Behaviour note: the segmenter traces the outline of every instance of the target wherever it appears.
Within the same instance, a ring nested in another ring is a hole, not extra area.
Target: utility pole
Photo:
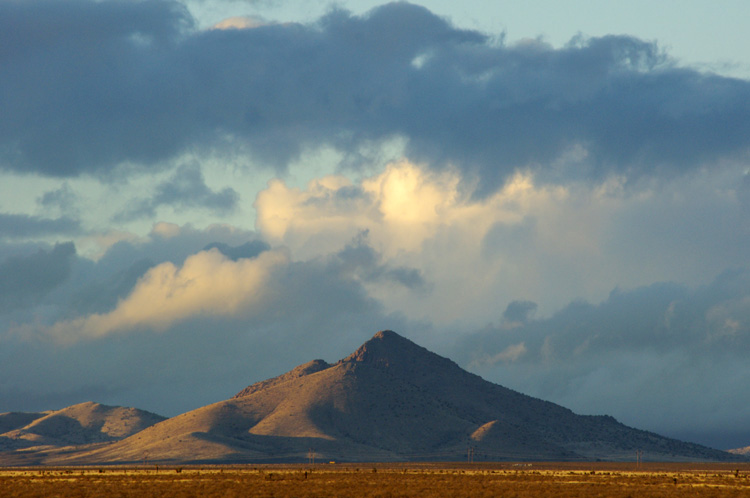
[[[469,463],[473,463],[474,459],[474,452],[475,448],[471,446],[470,446],[467,451],[467,462]]]

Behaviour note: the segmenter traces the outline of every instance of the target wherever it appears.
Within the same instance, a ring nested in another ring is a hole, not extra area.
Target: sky
[[[392,329],[489,380],[585,414],[609,414],[628,425],[724,449],[750,445],[750,258],[750,34],[740,23],[748,16],[745,2],[631,2],[549,1],[381,3],[355,0],[337,3],[291,0],[0,0],[0,412],[56,409],[84,401],[136,407],[171,416],[227,398],[247,386],[315,358],[336,362],[382,329]]]

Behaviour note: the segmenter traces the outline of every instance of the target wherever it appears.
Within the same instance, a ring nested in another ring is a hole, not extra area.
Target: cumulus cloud
[[[42,297],[64,282],[70,277],[73,261],[75,257],[75,246],[69,242],[55,245],[51,250],[40,249],[35,253],[25,256],[20,255],[9,257],[0,263],[0,313],[6,312],[19,308],[33,305]]]
[[[84,315],[98,313],[105,313],[113,309],[119,301],[127,297],[132,291],[141,277],[157,263],[144,256],[143,259],[138,260],[125,267],[110,267],[94,264],[85,259],[80,259],[75,268],[76,281],[63,291],[65,296],[57,296],[57,302],[67,310],[63,315]]]
[[[98,401],[136,406],[171,415],[228,397],[248,384],[278,374],[315,356],[334,361],[350,352],[380,328],[391,328],[417,334],[429,325],[411,323],[406,316],[386,312],[364,287],[371,281],[399,287],[414,286],[418,276],[384,264],[362,237],[335,253],[305,261],[291,260],[288,253],[256,240],[235,244],[231,234],[162,224],[150,236],[151,240],[127,242],[128,252],[114,245],[97,263],[81,258],[73,267],[72,277],[55,291],[56,299],[49,297],[45,306],[35,308],[22,324],[1,322],[4,329],[0,351],[0,397],[7,410],[41,409],[45,400],[63,406],[95,397]],[[203,236],[219,239],[176,263],[149,261],[145,257],[161,258],[169,240],[182,245],[197,244]]]
[[[66,182],[63,186],[57,189],[45,192],[38,200],[38,202],[44,209],[57,209],[65,213],[76,213],[77,211],[75,206],[78,199],[77,195]]]
[[[502,362],[513,362],[517,360],[527,352],[525,345],[522,341],[521,343],[510,345],[501,351],[491,355],[483,355],[474,359],[469,365],[474,367],[488,365],[493,365]]]
[[[236,209],[239,199],[239,195],[233,188],[227,187],[217,192],[211,190],[206,184],[202,173],[197,165],[179,167],[173,176],[156,186],[155,191],[151,198],[133,202],[135,206],[115,217],[119,220],[130,220],[140,218],[155,218],[156,210],[161,206],[169,206],[175,209],[181,209],[195,207],[206,208],[217,214],[226,214]]]
[[[255,240],[242,244],[241,246],[233,247],[225,243],[219,242],[215,242],[208,245],[203,249],[205,250],[216,249],[226,257],[234,261],[243,258],[254,258],[263,252],[271,249],[270,245],[263,241],[259,240]]]
[[[461,216],[462,212],[457,185],[460,177],[453,174],[432,174],[424,168],[407,162],[389,164],[385,172],[363,180],[360,185],[355,185],[345,176],[330,176],[314,180],[305,189],[289,188],[280,180],[270,182],[268,188],[258,194],[255,205],[257,213],[256,227],[271,240],[283,242],[305,257],[327,251],[352,239],[363,230],[368,230],[368,239],[389,256],[399,252],[418,252],[425,241],[435,235],[440,225],[448,223]],[[479,222],[480,213],[475,216]]]
[[[0,84],[0,94],[8,104],[0,118],[0,160],[4,168],[67,177],[86,172],[106,173],[121,163],[160,166],[164,160],[192,150],[249,152],[256,161],[283,168],[310,147],[331,146],[348,155],[365,146],[398,137],[405,140],[407,156],[436,168],[461,167],[484,195],[499,188],[519,167],[543,171],[552,178],[585,177],[601,178],[614,171],[632,176],[674,174],[712,161],[748,153],[750,83],[675,66],[655,45],[625,35],[575,40],[560,49],[538,43],[507,45],[482,33],[459,29],[424,8],[406,3],[390,3],[359,17],[337,9],[312,24],[273,24],[244,29],[198,31],[182,4],[165,0],[147,2],[36,1],[0,3],[0,63],[5,77]]]
[[[382,263],[382,257],[368,243],[368,231],[363,231],[349,244],[336,254],[333,260],[340,269],[341,273],[349,276],[362,283],[369,284],[395,283],[411,290],[425,290],[428,286],[419,270],[405,267],[395,267]]]
[[[248,384],[315,357],[337,360],[381,328],[396,328],[496,381],[587,413],[602,412],[653,430],[685,434],[710,418],[715,439],[728,438],[727,426],[746,423],[748,322],[747,249],[750,245],[750,177],[746,172],[750,125],[750,82],[682,68],[655,44],[626,36],[578,37],[559,49],[534,40],[512,45],[484,33],[460,29],[416,4],[392,3],[358,17],[338,8],[311,24],[276,24],[237,19],[200,31],[183,4],[171,0],[0,1],[0,137],[0,167],[15,178],[59,177],[66,183],[36,189],[37,211],[0,216],[0,399],[8,409],[28,409],[23,400],[77,402],[94,395],[170,414],[223,398]],[[227,224],[240,204],[240,182],[223,189],[214,182],[229,170],[246,175],[271,166],[280,174],[255,199],[255,231]],[[126,206],[113,228],[101,230],[103,213],[87,213],[103,184]],[[202,227],[143,221],[189,208],[224,222]],[[368,157],[404,158],[379,168]],[[659,414],[635,413],[642,406],[668,406]],[[663,424],[685,419],[680,429]],[[71,243],[45,244],[61,237]]]
[[[213,225],[204,229],[161,223],[156,225],[148,236],[140,237],[125,233],[113,234],[100,243],[102,253],[95,261],[77,253],[75,247],[71,242],[58,244],[52,249],[49,245],[38,243],[0,244],[0,263],[4,273],[1,284],[4,288],[1,309],[10,314],[7,322],[0,321],[0,337],[17,326],[32,325],[45,328],[56,322],[73,320],[83,316],[107,314],[116,308],[117,304],[132,293],[138,281],[152,268],[165,264],[180,268],[187,258],[205,250],[213,249],[233,260],[252,258],[271,248],[264,242],[260,241],[254,233],[227,226]]]
[[[487,260],[481,256],[481,240],[492,225],[499,222],[518,223],[522,218],[517,211],[518,202],[527,202],[530,184],[527,179],[520,177],[500,193],[486,201],[475,202],[461,196],[458,185],[461,179],[455,174],[435,173],[406,162],[393,163],[382,173],[353,184],[343,176],[331,176],[312,181],[306,189],[290,188],[280,181],[271,182],[266,190],[259,193],[255,205],[257,213],[256,228],[269,241],[290,247],[295,257],[306,259],[318,257],[338,251],[366,232],[367,246],[376,252],[385,264],[393,268],[413,269],[426,276],[427,292],[407,292],[370,286],[371,291],[390,306],[414,316],[429,316],[431,320],[455,319],[459,314],[470,313],[486,304],[479,296],[486,293],[489,285],[501,262]],[[367,255],[368,251],[351,247],[342,253],[350,257]],[[477,263],[485,273],[486,279],[475,279]],[[542,203],[548,192],[530,194]],[[429,295],[436,299],[422,299]]]
[[[69,235],[80,234],[82,231],[78,220],[65,216],[57,218],[48,218],[24,214],[18,214],[0,213],[0,239],[35,237],[43,237],[51,235]]]
[[[157,264],[168,261],[180,266],[187,257],[215,244],[224,247],[234,248],[246,244],[262,244],[255,232],[226,224],[213,224],[203,228],[198,228],[189,224],[181,226],[171,222],[159,222],[154,224],[150,232],[144,238],[128,232],[108,232],[94,239],[102,252],[98,257],[97,265],[104,268],[121,270],[145,258]]]
[[[726,271],[709,284],[695,288],[663,283],[627,290],[616,289],[600,304],[577,301],[548,317],[529,321],[516,327],[491,326],[464,338],[456,355],[484,375],[544,398],[554,400],[579,411],[616,414],[624,421],[677,437],[702,437],[701,442],[729,448],[739,440],[750,440],[750,433],[740,431],[750,412],[739,400],[747,398],[750,372],[745,360],[750,349],[750,269]],[[694,427],[703,427],[703,434],[699,436]]]
[[[266,252],[253,259],[229,260],[217,250],[209,250],[188,257],[180,269],[171,263],[163,263],[150,269],[139,280],[132,292],[109,313],[94,314],[78,319],[57,323],[47,332],[63,341],[80,338],[94,338],[124,330],[140,329],[163,330],[177,323],[193,317],[233,315],[240,312],[247,313],[263,303],[266,287],[271,285],[270,275],[276,267],[287,262],[287,256],[280,252]]]
[[[520,324],[527,323],[533,316],[538,306],[537,303],[529,301],[514,301],[509,303],[502,315],[505,322],[509,324]]]
[[[353,298],[334,290],[336,281],[352,288],[348,292],[360,295],[360,300],[378,309],[363,286],[374,284],[420,291],[426,285],[419,271],[383,263],[379,254],[367,244],[367,234],[361,234],[339,251],[307,261],[294,262],[286,249],[272,249],[270,245],[258,239],[234,246],[222,241],[212,242],[181,259],[172,251],[169,242],[185,247],[191,238],[220,236],[216,230],[200,231],[168,224],[158,224],[153,231],[150,240],[139,243],[121,242],[110,248],[105,256],[95,263],[83,258],[76,263],[73,283],[60,291],[53,301],[60,310],[57,316],[48,314],[46,326],[43,321],[14,328],[17,333],[27,334],[37,329],[62,342],[101,338],[112,334],[136,331],[165,331],[188,321],[221,320],[248,320],[266,313],[280,293],[301,295],[296,306],[304,308],[311,302],[311,294],[318,292],[311,277],[309,284],[303,284],[310,272],[329,274],[327,288],[333,294],[325,297],[343,306]],[[165,249],[173,259],[155,260]],[[368,311],[359,304],[350,308],[351,313]],[[299,308],[294,314],[301,316],[309,312]]]
[[[256,17],[248,16],[238,16],[225,19],[213,25],[211,29],[218,29],[222,30],[231,29],[249,29],[261,26],[265,24],[263,20]]]
[[[616,286],[631,287],[654,281],[679,281],[693,285],[708,281],[728,266],[745,264],[744,246],[750,243],[750,232],[737,228],[747,225],[736,195],[737,173],[731,168],[691,175],[667,185],[659,184],[627,189],[624,179],[611,179],[599,186],[581,182],[555,186],[541,182],[529,174],[516,174],[497,193],[483,198],[467,195],[460,187],[465,180],[460,171],[434,172],[427,167],[403,161],[391,164],[382,172],[355,182],[341,175],[312,180],[305,188],[293,188],[276,179],[258,194],[255,205],[257,213],[256,229],[271,243],[287,245],[297,258],[306,259],[336,252],[366,230],[368,245],[381,256],[383,264],[419,270],[429,288],[427,293],[377,293],[387,305],[413,316],[422,316],[441,324],[470,317],[480,323],[496,319],[496,308],[508,306],[508,323],[531,317],[530,303],[507,304],[520,299],[535,303],[541,315],[555,311],[577,298],[600,301]]]

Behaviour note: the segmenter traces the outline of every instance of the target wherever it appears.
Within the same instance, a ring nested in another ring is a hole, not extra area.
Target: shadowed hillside
[[[36,413],[0,413],[0,453],[0,463],[14,463],[13,453],[14,449],[24,463],[36,463],[39,459],[44,460],[47,453],[55,453],[58,448],[66,448],[66,452],[78,453],[70,447],[83,448],[100,443],[106,443],[120,440],[137,433],[152,425],[165,420],[165,417],[134,408],[108,406],[90,402],[86,402],[59,410]]]

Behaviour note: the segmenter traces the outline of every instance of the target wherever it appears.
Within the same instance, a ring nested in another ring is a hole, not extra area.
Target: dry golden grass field
[[[0,496],[7,497],[250,497],[298,498],[315,497],[552,497],[750,497],[750,464],[642,464],[638,469],[634,463],[590,463],[476,464],[331,464],[311,466],[294,465],[143,468],[128,467],[74,468],[0,468]]]

